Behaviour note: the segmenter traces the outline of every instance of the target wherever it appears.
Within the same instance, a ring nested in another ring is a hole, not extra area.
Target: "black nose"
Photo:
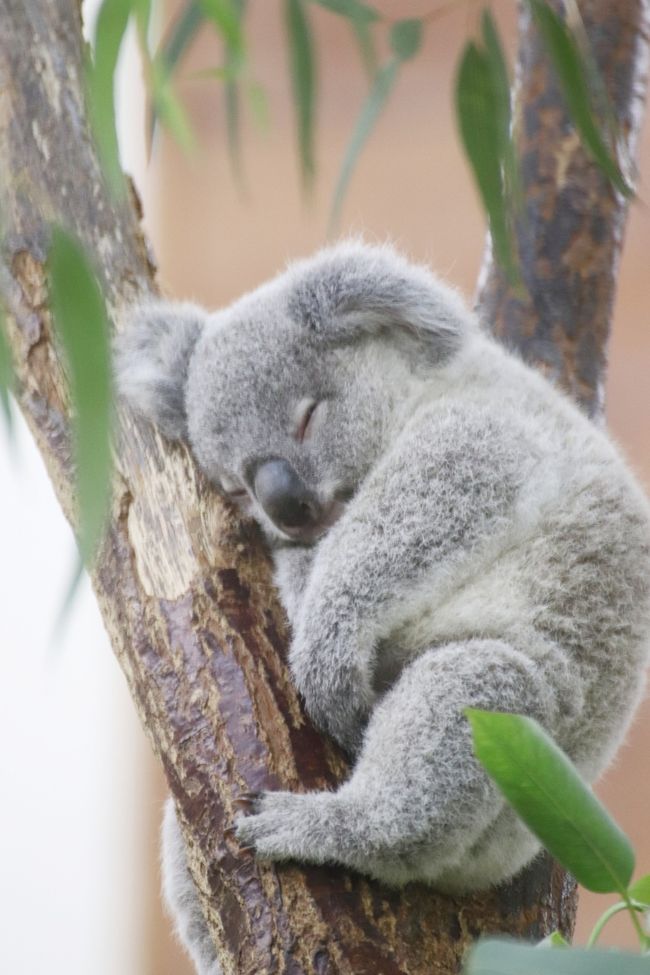
[[[274,459],[263,462],[255,474],[254,485],[255,494],[266,513],[277,526],[290,532],[307,528],[317,522],[320,514],[320,507],[315,497],[289,463],[281,459]]]

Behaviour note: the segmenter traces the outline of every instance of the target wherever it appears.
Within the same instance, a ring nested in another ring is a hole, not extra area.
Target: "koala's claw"
[[[245,791],[236,796],[233,801],[233,806],[237,809],[250,809],[254,811],[256,810],[262,794],[260,791]]]
[[[264,792],[258,798],[255,814],[238,817],[235,821],[235,833],[239,843],[254,849],[257,855],[265,859],[276,860],[300,859],[312,862],[323,862],[325,846],[329,847],[334,832],[328,810],[334,795],[327,793],[298,794],[287,792]]]

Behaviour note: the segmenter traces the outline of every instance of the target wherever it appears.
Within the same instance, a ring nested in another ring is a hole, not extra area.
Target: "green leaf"
[[[631,885],[628,890],[628,894],[631,900],[650,906],[650,874],[646,874]]]
[[[600,169],[620,192],[629,197],[633,192],[625,180],[617,162],[607,146],[592,108],[592,102],[588,80],[589,74],[578,46],[568,27],[558,14],[542,0],[529,0],[532,13],[556,72],[569,113],[585,147],[589,150]]]
[[[400,61],[393,59],[381,68],[377,74],[368,96],[363,106],[344,158],[334,194],[330,224],[330,232],[337,226],[344,197],[356,162],[396,82]]]
[[[213,22],[221,36],[233,60],[244,60],[245,43],[238,6],[233,0],[199,0],[203,12],[206,18]]]
[[[358,0],[313,0],[316,4],[333,12],[339,14],[357,22],[371,23],[379,19],[379,12],[369,5]]]
[[[240,93],[238,81],[238,76],[241,72],[244,64],[243,45],[239,48],[226,45],[225,68],[229,75],[226,82],[224,94],[225,101],[227,141],[232,170],[237,180],[242,180],[241,150],[240,101]],[[241,34],[243,18],[245,13],[247,0],[235,0],[235,13]]]
[[[423,35],[423,25],[420,19],[405,19],[395,23],[391,29],[389,38],[391,50],[398,60],[405,61],[414,57],[420,48]]]
[[[172,24],[158,52],[157,56],[165,71],[171,75],[184,56],[205,21],[205,16],[199,0],[190,0]]]
[[[519,943],[495,940],[485,940],[478,943],[470,953],[463,969],[464,975],[648,975],[650,964],[647,958],[619,951],[591,950],[572,948],[562,951],[553,951]]]
[[[503,172],[505,205],[511,212],[519,208],[521,201],[521,192],[517,160],[511,129],[511,89],[507,63],[496,25],[490,12],[486,7],[482,16],[482,35],[491,75],[494,94],[499,144],[499,154]]]
[[[50,285],[55,326],[64,351],[68,366],[73,417],[73,432],[78,494],[78,533],[80,550],[86,565],[92,559],[103,529],[110,499],[111,462],[110,441],[111,413],[111,378],[107,312],[100,290],[83,247],[61,226],[54,226],[49,258]]]
[[[476,756],[525,823],[547,848],[587,889],[597,892],[625,892],[634,868],[634,853],[628,839],[582,779],[571,762],[537,722],[525,716],[468,709],[466,713],[472,728]]]
[[[195,147],[195,138],[186,112],[173,90],[171,80],[163,65],[158,59],[154,59],[150,64],[151,95],[153,102],[153,111],[160,121],[169,131],[177,143],[186,153],[190,153]]]
[[[371,80],[376,74],[378,66],[377,61],[377,57],[370,25],[367,20],[353,19],[351,25],[354,32],[359,51],[366,73]]]
[[[456,112],[462,141],[476,180],[488,218],[496,257],[511,279],[516,276],[512,254],[512,246],[502,174],[502,158],[503,136],[502,100],[499,96],[500,81],[495,72],[491,57],[470,41],[465,47],[461,60],[456,83]]]
[[[199,0],[191,0],[172,24],[156,55],[155,59],[163,76],[171,77],[206,19],[200,5]],[[157,119],[155,104],[151,110],[148,122],[148,137],[149,151],[155,134]]]
[[[115,72],[120,50],[132,8],[132,0],[104,0],[100,8],[96,23],[93,61],[87,65],[86,82],[89,99],[89,110],[93,132],[108,185],[115,196],[122,196],[125,185],[120,164],[116,125],[114,96]]]
[[[303,178],[306,186],[310,185],[315,170],[314,153],[314,129],[316,78],[314,49],[310,25],[306,16],[304,0],[285,0],[285,15],[289,45],[291,75],[297,120],[299,148]]]
[[[13,374],[10,349],[6,333],[6,328],[3,308],[0,304],[0,408],[4,416],[7,432],[11,434],[13,423],[12,410],[9,395],[13,382]]]

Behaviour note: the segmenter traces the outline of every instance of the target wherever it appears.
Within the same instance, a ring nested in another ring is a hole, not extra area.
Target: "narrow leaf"
[[[198,0],[191,0],[173,23],[156,54],[156,58],[161,74],[167,78],[171,77],[203,24],[205,19]],[[152,105],[147,122],[148,151],[150,152],[155,133],[157,121],[156,105]]]
[[[369,5],[358,0],[313,0],[316,4],[333,12],[346,17],[351,20],[359,22],[370,23],[379,20],[379,15],[378,11]]]
[[[542,949],[520,943],[494,940],[485,940],[478,943],[468,957],[463,970],[464,975],[648,975],[650,964],[647,958],[619,951],[591,950],[572,948],[562,951]]]
[[[405,61],[414,57],[420,48],[423,35],[423,25],[420,19],[405,19],[394,24],[390,32],[389,40],[392,53],[401,61]]]
[[[115,71],[122,43],[132,8],[132,0],[104,0],[100,8],[96,23],[93,61],[88,64],[86,81],[89,100],[89,109],[93,131],[105,175],[111,191],[118,196],[124,192],[124,181],[120,164],[116,125],[114,96],[115,82]]]
[[[171,75],[183,58],[205,20],[205,16],[199,0],[190,0],[172,24],[158,52],[157,56],[165,71]]]
[[[456,83],[456,113],[463,145],[475,177],[488,217],[496,258],[512,279],[515,275],[502,174],[502,160],[501,156],[503,123],[499,109],[498,83],[495,79],[490,57],[476,46],[475,42],[468,42],[462,56]]]
[[[306,16],[304,0],[285,0],[285,15],[289,45],[290,63],[293,92],[297,121],[299,149],[304,183],[309,187],[315,171],[314,152],[314,126],[316,81],[314,48],[310,25]]]
[[[565,22],[544,0],[529,0],[534,18],[554,67],[569,113],[585,147],[589,150],[600,169],[620,192],[627,196],[632,195],[632,191],[626,182],[617,163],[600,131],[599,123],[592,110],[592,101],[588,82],[589,74],[577,44]]]
[[[151,95],[153,103],[153,111],[160,121],[169,131],[177,143],[185,152],[189,153],[195,148],[195,138],[186,112],[173,90],[171,79],[159,60],[155,59],[150,64]]]
[[[371,25],[368,21],[355,18],[351,20],[351,25],[354,32],[359,52],[367,75],[371,80],[376,75],[378,67],[376,51],[371,30]]]
[[[0,409],[3,413],[7,432],[11,434],[13,427],[13,421],[12,410],[9,395],[13,382],[13,374],[9,344],[7,338],[4,311],[0,304]]]
[[[503,170],[505,206],[512,211],[519,208],[521,201],[521,192],[517,161],[511,128],[511,90],[507,63],[496,25],[490,12],[486,7],[482,17],[482,33],[493,85],[499,144],[499,154]]]
[[[330,224],[330,231],[337,226],[342,205],[355,164],[395,84],[400,63],[396,58],[380,69],[375,79],[370,92],[363,106],[351,139],[347,148],[334,194]]]
[[[64,351],[68,366],[73,417],[73,430],[78,492],[78,531],[80,550],[86,564],[92,559],[102,532],[110,498],[111,455],[110,450],[111,390],[110,356],[107,313],[99,287],[86,255],[78,242],[60,226],[54,226],[49,258],[50,284],[55,326]]]
[[[238,7],[234,0],[199,0],[203,13],[216,27],[224,42],[234,58],[243,59],[245,44]]]
[[[628,894],[631,900],[650,906],[650,874],[646,874],[630,886],[628,890]]]
[[[546,847],[587,889],[597,892],[625,892],[634,868],[634,854],[628,839],[582,779],[570,760],[535,721],[524,716],[468,709],[466,713],[472,728],[476,756],[524,822]]]
[[[225,67],[229,76],[224,90],[226,117],[226,125],[227,139],[232,170],[236,180],[242,180],[241,147],[240,105],[240,91],[238,81],[238,76],[242,69],[244,62],[242,41],[240,46],[231,46],[226,42]],[[242,29],[242,23],[247,0],[235,0],[235,14],[237,18],[240,34]]]

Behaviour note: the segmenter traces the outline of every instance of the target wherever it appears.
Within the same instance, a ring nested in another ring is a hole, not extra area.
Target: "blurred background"
[[[157,833],[165,789],[106,638],[91,592],[84,587],[62,637],[53,644],[53,628],[74,563],[73,545],[38,456],[20,422],[13,449],[0,432],[0,538],[3,542],[0,563],[0,778],[3,800],[0,840],[0,971],[19,975],[186,975],[190,970],[170,934],[158,896]],[[219,64],[221,54],[211,35],[198,40],[180,70],[178,88],[201,145],[189,160],[168,138],[159,136],[150,162],[145,149],[144,97],[134,39],[130,37],[120,63],[119,124],[123,159],[143,198],[146,228],[159,263],[161,284],[167,295],[220,306],[279,270],[289,258],[309,253],[325,241],[334,184],[367,84],[351,34],[341,19],[315,7],[311,11],[319,53],[317,178],[309,199],[301,190],[281,7],[269,1],[250,4],[249,33],[255,77],[269,92],[269,125],[263,132],[244,114],[243,165],[238,184],[233,178],[226,146],[223,101],[218,85],[192,76]],[[463,42],[475,28],[480,7],[462,5],[428,24],[424,49],[403,71],[401,79],[357,167],[343,211],[341,233],[362,232],[370,239],[391,239],[413,257],[430,264],[472,300],[483,248],[484,221],[457,137],[451,108],[454,70]],[[650,246],[650,128],[647,124],[640,151],[639,201],[632,207],[621,269],[607,387],[609,426],[643,483],[650,486],[650,289],[648,281]],[[650,735],[650,703],[646,702],[624,749],[596,790],[635,843],[640,873],[650,871],[648,743]],[[579,942],[608,900],[582,894],[577,936]],[[412,1],[376,4],[403,17],[427,13],[433,3]],[[495,12],[513,51],[515,34],[514,7],[501,4]],[[623,918],[606,929],[604,942],[634,946]],[[99,3],[85,0],[86,22],[91,26]],[[32,593],[39,591],[38,614],[33,611]],[[165,17],[174,15],[174,3],[166,3]]]

